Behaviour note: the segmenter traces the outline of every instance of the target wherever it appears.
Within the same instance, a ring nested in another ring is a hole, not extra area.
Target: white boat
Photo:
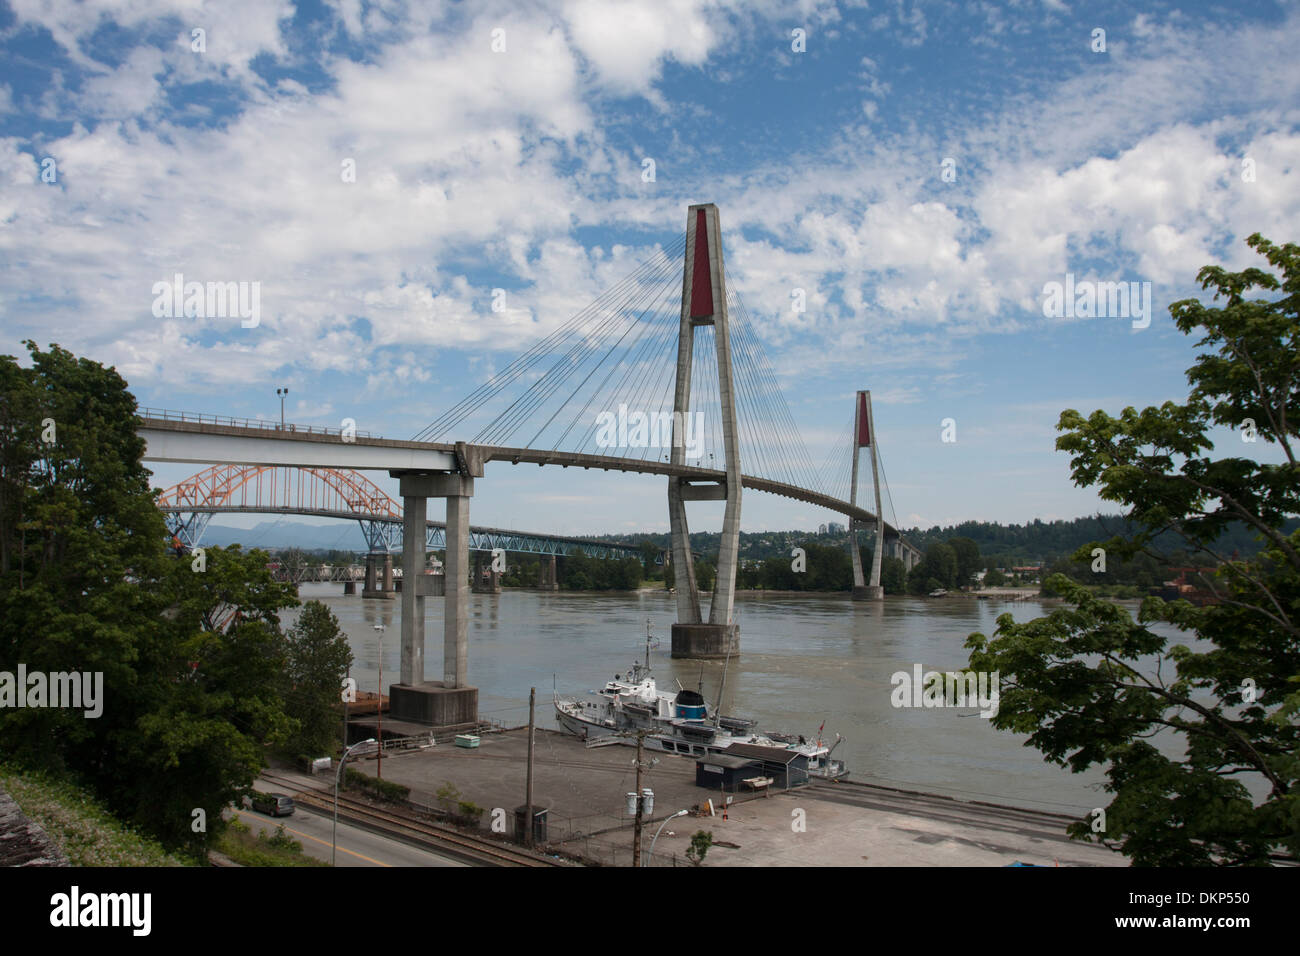
[[[799,735],[755,732],[755,721],[713,713],[700,692],[679,687],[674,693],[658,690],[649,662],[650,630],[647,621],[647,645],[645,663],[635,662],[626,675],[618,674],[601,689],[584,698],[561,698],[556,694],[554,704],[559,725],[590,743],[633,743],[641,731],[645,749],[695,757],[724,754],[734,745],[771,748],[801,757],[809,776],[821,779],[840,779],[849,775],[843,761],[831,760],[831,753],[844,739],[838,735],[828,747],[818,738],[814,743]]]

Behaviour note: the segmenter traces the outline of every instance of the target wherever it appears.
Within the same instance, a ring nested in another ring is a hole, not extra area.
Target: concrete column
[[[540,558],[539,566],[538,585],[539,589],[553,591],[558,589],[556,555],[545,555]]]
[[[383,583],[383,590],[386,592],[392,592],[394,588],[393,561],[391,552],[384,554]]]
[[[684,624],[699,624],[701,619],[698,590],[693,568],[693,557],[690,549],[689,530],[684,501],[681,495],[680,482],[676,477],[670,477],[668,495],[672,553],[672,571],[674,580],[678,622]]]
[[[424,547],[427,518],[427,498],[420,495],[403,496],[403,571],[404,585],[401,595],[401,654],[400,683],[404,685],[416,685],[424,682],[425,624],[425,601],[414,581],[409,579],[423,568],[425,561]],[[391,585],[391,556],[386,562],[385,583]]]
[[[850,517],[848,522],[853,576],[852,595],[853,600],[865,600],[867,595],[860,551],[859,528],[858,519]],[[855,398],[855,418],[851,439],[853,448],[850,493],[850,504],[856,506],[859,471],[859,462],[861,449],[860,442],[862,409],[861,392]]]
[[[469,500],[473,492],[473,474],[482,474],[481,464],[468,455],[474,451],[469,446],[457,445],[457,456],[470,474],[426,474],[398,473],[404,505],[404,585],[402,593],[402,682],[389,688],[393,716],[435,727],[470,725],[477,722],[477,688],[467,685],[467,651]],[[437,593],[435,577],[422,574],[426,561],[427,500],[430,496],[447,498],[444,652],[444,680],[438,683],[423,680],[424,642],[424,598]]]
[[[468,576],[469,510],[469,498],[472,493],[472,479],[464,479],[464,483],[469,486],[467,493],[446,496],[446,589],[444,619],[444,670],[443,685],[448,688],[466,687],[467,669],[467,618],[469,602]]]
[[[871,599],[883,599],[884,593],[880,582],[883,556],[884,530],[882,498],[878,467],[877,449],[877,439],[874,423],[870,390],[865,395],[865,405],[870,443],[869,447],[871,460],[875,498],[876,530],[871,573],[869,584]]]
[[[373,554],[367,554],[365,565],[365,579],[363,591],[368,592],[372,592],[376,590],[376,574],[377,556]]]

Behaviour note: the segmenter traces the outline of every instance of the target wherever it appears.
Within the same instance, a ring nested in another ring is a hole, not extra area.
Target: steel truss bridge
[[[288,514],[357,520],[370,552],[401,552],[403,539],[403,517],[401,505],[360,472],[351,469],[219,464],[208,468],[162,492],[157,503],[167,517],[169,532],[187,549],[198,547],[213,515],[231,513]],[[515,553],[562,556],[578,551],[593,558],[608,559],[643,556],[639,546],[555,535],[482,527],[470,527],[470,550],[491,552],[498,549]],[[444,522],[427,521],[426,550],[444,550],[446,546]]]

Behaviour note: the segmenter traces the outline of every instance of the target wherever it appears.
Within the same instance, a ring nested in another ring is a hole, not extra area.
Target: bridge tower
[[[850,539],[854,584],[852,594],[853,600],[883,600],[884,590],[880,583],[884,540],[884,527],[878,465],[870,391],[858,391],[856,398],[855,426],[853,433],[854,444],[851,482],[850,503],[856,506],[860,455],[864,447],[869,449],[875,497],[875,539],[869,585],[864,579],[858,534],[861,525],[857,519],[850,519]]]
[[[718,374],[720,408],[725,454],[725,476],[722,481],[698,482],[670,475],[668,498],[678,622],[672,626],[672,657],[677,658],[724,658],[739,651],[739,630],[733,619],[741,511],[741,473],[733,383],[725,277],[718,210],[715,204],[696,204],[688,209],[671,455],[671,464],[685,465],[684,427],[689,416],[695,327],[713,325]],[[707,622],[702,619],[691,551],[685,503],[700,500],[725,500],[725,507],[715,587]]]

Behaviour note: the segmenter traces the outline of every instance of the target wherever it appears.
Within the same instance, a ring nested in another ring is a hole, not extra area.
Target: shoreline
[[[1038,588],[1020,588],[986,589],[975,591],[954,591],[933,599],[938,600],[946,598],[977,599],[1028,600],[1039,599],[1046,601],[1061,600],[1057,597],[1042,595]],[[634,589],[585,589],[575,590],[561,589],[553,591],[530,586],[503,586],[501,592],[559,593],[578,595],[588,595],[658,593],[673,594],[676,590],[668,590],[661,587],[641,587]],[[807,590],[739,589],[734,592],[737,597],[760,597],[765,596],[782,597],[803,596],[851,598],[851,590]],[[920,597],[929,599],[927,595],[893,594],[885,598]],[[700,595],[712,595],[712,590],[699,590]]]

